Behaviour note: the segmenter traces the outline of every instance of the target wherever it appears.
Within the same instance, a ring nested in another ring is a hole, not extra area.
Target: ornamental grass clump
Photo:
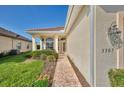
[[[48,87],[49,85],[49,79],[48,75],[44,74],[46,75],[42,75],[38,78],[39,79],[35,81],[32,85],[34,87]]]

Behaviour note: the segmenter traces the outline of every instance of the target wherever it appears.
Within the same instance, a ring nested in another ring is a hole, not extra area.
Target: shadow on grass
[[[24,62],[26,59],[25,55],[27,54],[25,53],[17,55],[11,55],[4,57],[0,58],[0,64],[4,63],[15,62],[15,63]]]

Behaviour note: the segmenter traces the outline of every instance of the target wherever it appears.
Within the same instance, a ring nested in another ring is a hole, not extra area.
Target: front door
[[[53,51],[54,47],[54,40],[51,38],[47,38],[46,41],[46,49],[52,49]]]
[[[59,43],[59,53],[65,53],[66,51],[66,44],[65,40],[60,40]]]

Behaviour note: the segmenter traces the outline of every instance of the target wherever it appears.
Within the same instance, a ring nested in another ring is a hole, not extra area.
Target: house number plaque
[[[114,48],[103,48],[102,51],[102,53],[106,54],[107,53],[113,53],[114,52]]]

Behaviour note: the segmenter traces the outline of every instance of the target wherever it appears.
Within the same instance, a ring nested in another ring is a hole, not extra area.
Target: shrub
[[[55,62],[56,60],[55,56],[54,55],[51,55],[47,56],[47,61],[50,62]]]
[[[57,59],[58,59],[58,54],[53,50],[47,49],[49,50],[43,50],[42,49],[41,54],[46,54],[47,56],[52,55]]]
[[[56,53],[54,53],[54,55],[57,61],[58,57],[58,54]]]
[[[26,54],[25,57],[27,58],[31,58],[33,56],[30,54]]]
[[[44,60],[46,60],[46,56],[53,55],[57,61],[58,57],[58,54],[53,50],[47,49],[48,50],[35,51],[33,51],[31,55],[33,58],[37,58],[38,57]]]
[[[43,60],[47,60],[47,55],[45,54],[41,54],[40,59]]]
[[[48,55],[52,55],[54,51],[55,50],[46,49],[48,50],[41,50],[41,53]]]
[[[4,56],[8,56],[10,51],[5,51],[4,54]]]
[[[6,50],[6,51],[1,52],[0,54],[0,58],[3,57],[10,55],[10,52],[13,50],[9,51]]]
[[[20,54],[24,54],[24,57],[29,58],[33,57],[32,56],[32,52],[30,51],[26,52]]]
[[[116,87],[120,87],[124,86],[124,69],[110,69],[110,71],[108,73],[111,85],[111,86]]]
[[[16,49],[12,49],[11,51],[10,49],[9,55],[15,55],[20,54],[20,51]]]
[[[40,57],[41,53],[41,51],[33,51],[31,54],[31,55],[33,58]]]
[[[2,51],[0,54],[0,58],[4,56],[4,53]]]

